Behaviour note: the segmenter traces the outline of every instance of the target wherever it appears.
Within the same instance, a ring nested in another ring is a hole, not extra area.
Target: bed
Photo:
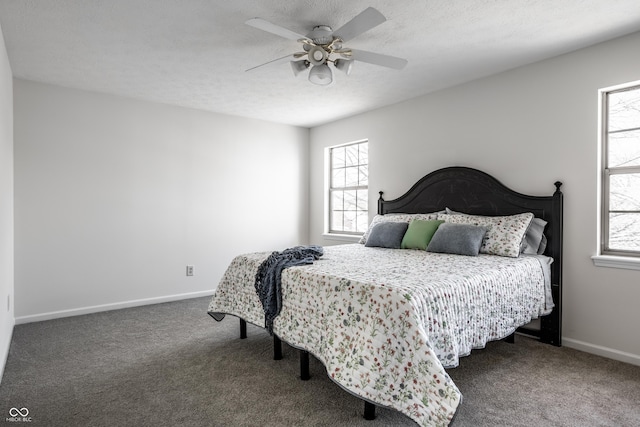
[[[432,172],[421,179],[399,198],[387,201],[380,192],[377,214],[360,244],[324,247],[324,255],[313,264],[288,268],[282,272],[282,310],[273,323],[274,342],[284,341],[301,351],[301,377],[309,352],[325,365],[328,376],[344,389],[365,401],[365,418],[373,418],[376,405],[398,409],[422,426],[449,425],[463,396],[445,370],[457,366],[459,358],[493,340],[512,340],[515,330],[537,337],[544,343],[561,346],[562,224],[562,184],[557,182],[552,196],[531,196],[514,192],[486,173],[466,167],[449,167]],[[254,285],[258,268],[271,253],[254,253],[237,256],[230,264],[210,302],[207,312],[218,321],[225,313],[241,318],[241,335],[246,333],[246,321],[264,327],[265,315]],[[475,233],[479,227],[485,230],[476,256],[458,255],[455,250],[429,251],[415,248],[399,249],[369,245],[380,236],[378,224],[406,223],[409,228],[414,224],[437,226],[430,244],[437,240],[447,248],[456,235],[446,235],[439,229],[458,232],[466,227]],[[497,233],[505,223],[510,234],[515,229],[529,233],[535,218],[543,226],[545,243],[521,255],[525,234],[515,249],[512,239]],[[531,321],[540,318],[534,327]]]

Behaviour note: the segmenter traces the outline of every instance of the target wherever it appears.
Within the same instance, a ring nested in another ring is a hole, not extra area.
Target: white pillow
[[[480,253],[511,257],[518,257],[520,253],[520,248],[527,230],[534,216],[532,213],[524,213],[520,214],[507,216],[482,216],[462,214],[444,214],[438,215],[438,219],[449,223],[468,224],[485,227],[487,231],[480,249]]]
[[[547,239],[543,231],[548,223],[544,220],[535,216],[528,227],[520,247],[520,252],[527,254],[536,254],[540,255],[544,253],[547,245]],[[469,215],[464,213],[451,210],[447,207],[444,211],[448,214],[452,214]]]

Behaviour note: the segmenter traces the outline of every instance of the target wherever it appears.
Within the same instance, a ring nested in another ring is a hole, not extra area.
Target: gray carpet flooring
[[[263,329],[249,325],[247,340],[238,339],[238,319],[229,316],[218,324],[206,314],[208,297],[87,315],[16,326],[0,390],[0,425],[26,425],[10,420],[10,408],[28,408],[31,426],[228,426],[416,426],[411,419],[393,410],[378,408],[376,421],[362,419],[363,403],[328,379],[323,366],[312,357],[310,367],[312,378],[305,382],[298,379],[299,367],[297,351],[284,344],[284,360],[272,361],[272,340]],[[463,359],[459,367],[449,372],[465,397],[451,426],[640,426],[640,367],[614,361],[566,348],[551,347],[517,335],[515,345],[497,341]]]

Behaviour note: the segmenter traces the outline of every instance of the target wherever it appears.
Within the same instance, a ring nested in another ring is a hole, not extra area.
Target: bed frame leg
[[[309,361],[309,353],[308,351],[300,350],[299,354],[300,358],[300,379],[304,381],[306,381],[310,379]]]
[[[240,319],[240,338],[242,339],[246,339],[247,337],[247,324],[245,320],[241,318]]]
[[[376,406],[372,403],[365,401],[364,404],[364,419],[369,420],[374,420],[376,417],[376,413],[375,415],[376,410]]]
[[[514,344],[515,342],[515,332],[510,335],[504,338],[504,341],[510,344]]]
[[[283,358],[282,353],[282,343],[279,337],[277,337],[274,333],[273,337],[274,349],[274,360],[280,360]]]

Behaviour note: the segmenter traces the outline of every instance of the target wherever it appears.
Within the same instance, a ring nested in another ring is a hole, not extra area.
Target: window
[[[601,255],[628,256],[640,257],[640,81],[623,86],[601,90],[601,165],[601,190],[602,200],[600,250]]]
[[[329,192],[328,196],[329,204],[328,229],[329,233],[342,234],[361,234],[366,231],[368,224],[368,141],[361,141],[329,148]]]

